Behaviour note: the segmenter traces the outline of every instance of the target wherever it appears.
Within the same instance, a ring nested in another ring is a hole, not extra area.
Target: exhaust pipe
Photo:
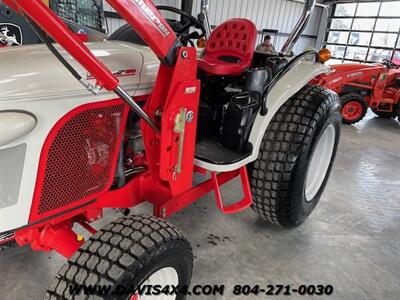
[[[207,40],[208,40],[212,32],[210,23],[209,18],[208,12],[209,6],[208,0],[201,0],[201,11],[198,17],[201,22],[203,22],[204,27],[206,32],[206,36]]]
[[[289,55],[294,46],[298,40],[301,36],[303,32],[310,20],[311,16],[312,13],[315,6],[316,0],[305,0],[304,3],[304,8],[303,13],[300,19],[297,23],[292,32],[286,41],[281,50],[282,55]]]

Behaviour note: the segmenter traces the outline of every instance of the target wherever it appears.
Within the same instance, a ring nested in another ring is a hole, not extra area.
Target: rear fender
[[[330,72],[330,68],[326,65],[303,59],[294,65],[275,85],[270,91],[267,97],[267,105],[268,113],[264,116],[258,114],[255,121],[248,141],[253,145],[253,153],[249,159],[249,161],[253,161],[257,159],[261,143],[265,132],[272,119],[283,104],[306,85],[315,77],[323,73],[327,74]]]

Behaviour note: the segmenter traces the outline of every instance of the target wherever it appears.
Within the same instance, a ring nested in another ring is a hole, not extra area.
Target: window
[[[372,31],[374,26],[375,20],[376,19],[369,18],[363,19],[365,18],[362,18],[358,19],[354,19],[353,25],[352,29],[355,30]]]
[[[372,33],[358,32],[351,32],[350,41],[349,39],[349,44],[354,45],[364,46],[368,46],[370,43]]]
[[[348,38],[349,34],[349,32],[343,32],[335,31],[331,31],[329,34],[328,38],[328,42],[331,43],[339,44],[343,44],[347,43]]]
[[[351,19],[332,19],[331,28],[332,29],[345,30],[349,30],[351,25]]]
[[[355,12],[356,6],[357,6],[356,3],[347,3],[345,4],[337,4],[335,12],[335,16],[353,16]]]
[[[356,47],[350,46],[346,48],[345,58],[347,59],[360,61],[364,61],[366,57],[368,50],[367,48],[361,47]]]
[[[371,49],[369,54],[368,55],[368,61],[381,62],[385,59],[391,60],[391,51],[382,49]]]
[[[377,20],[375,30],[378,31],[394,32],[398,32],[400,28],[400,18],[398,19],[379,19]]]
[[[381,7],[379,15],[382,16],[388,16],[399,17],[400,13],[400,1],[394,1],[392,2],[383,2]]]
[[[87,26],[95,29],[99,31],[104,31],[104,21],[103,4],[101,0],[77,0],[73,1],[67,0],[54,0],[50,2],[50,6],[52,10],[56,12],[57,15],[66,19],[77,23],[81,25]]]
[[[363,2],[365,3],[359,2],[358,5],[357,9],[356,16],[377,16],[379,9],[379,4],[381,3],[375,2],[371,2],[373,3],[367,2]]]
[[[400,0],[380,0],[370,1],[356,0],[350,2],[343,0],[339,0],[333,9],[333,13],[329,19],[329,25],[324,45],[331,50],[333,59],[336,61],[380,62],[384,59],[394,60],[400,61]]]

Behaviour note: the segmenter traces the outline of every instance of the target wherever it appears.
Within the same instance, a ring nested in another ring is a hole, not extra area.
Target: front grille
[[[13,205],[17,203],[18,199],[24,165],[26,150],[26,144],[21,144],[21,145],[3,150],[0,150],[0,209],[8,207]]]
[[[72,114],[62,126],[53,130],[46,141],[41,160],[47,163],[39,170],[39,174],[44,171],[43,183],[39,196],[38,194],[39,203],[36,214],[41,215],[61,208],[65,208],[85,199],[94,198],[97,194],[106,190],[111,184],[118,154],[118,141],[121,127],[124,123],[126,105],[119,101],[112,104],[105,102],[99,107],[89,107]]]

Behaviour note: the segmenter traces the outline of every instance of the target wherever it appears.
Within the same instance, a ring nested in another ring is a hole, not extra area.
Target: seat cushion
[[[232,76],[241,74],[250,66],[253,57],[257,33],[255,25],[249,20],[243,19],[230,19],[215,28],[210,37],[207,43],[204,57],[199,60],[199,68],[210,75],[232,75]]]
[[[219,76],[230,75],[234,76],[242,74],[249,65],[249,63],[241,61],[237,62],[228,62],[215,57],[206,56],[198,60],[198,67],[205,72],[210,75],[215,75]]]

